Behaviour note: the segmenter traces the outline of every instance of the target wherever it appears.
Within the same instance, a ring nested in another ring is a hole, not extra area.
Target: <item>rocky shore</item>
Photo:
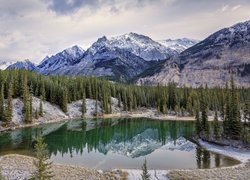
[[[13,180],[17,179],[20,180],[29,179],[31,175],[35,170],[33,163],[34,158],[32,157],[20,155],[12,154],[11,155],[7,155],[0,157],[0,163],[2,170],[2,175],[8,180]],[[114,179],[112,174],[108,173],[104,173],[96,170],[83,167],[75,166],[65,165],[54,163],[52,165],[52,170],[54,175],[53,179],[56,180],[77,180],[81,179],[96,180],[101,180]]]

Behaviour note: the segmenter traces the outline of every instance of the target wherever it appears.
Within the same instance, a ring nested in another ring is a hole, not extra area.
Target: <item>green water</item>
[[[191,138],[195,130],[195,126],[193,122],[167,121],[152,120],[143,118],[133,119],[122,119],[101,119],[73,120],[67,122],[41,125],[37,127],[18,129],[14,131],[5,133],[0,135],[0,155],[14,153],[23,154],[33,156],[34,152],[33,148],[35,137],[39,134],[43,135],[48,146],[48,150],[51,160],[54,162],[77,165],[81,165],[93,168],[106,170],[114,168],[140,168],[145,158],[147,159],[149,169],[165,169],[188,168],[210,168],[235,165],[239,162],[228,157],[210,152],[205,150],[188,140]]]

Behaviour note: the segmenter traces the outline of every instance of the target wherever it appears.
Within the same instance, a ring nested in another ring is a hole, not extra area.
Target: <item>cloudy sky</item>
[[[186,37],[202,40],[212,33],[224,27],[227,27],[242,21],[250,20],[250,0],[150,0],[0,0],[0,60],[18,60],[29,59],[37,63],[41,61],[46,55],[51,55],[76,44],[86,49],[99,37],[106,35],[107,37],[119,35],[131,32],[135,32],[149,36],[155,40]]]

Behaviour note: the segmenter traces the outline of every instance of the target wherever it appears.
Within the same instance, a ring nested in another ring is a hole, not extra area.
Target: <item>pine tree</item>
[[[86,99],[85,92],[83,92],[82,105],[82,109],[81,107],[82,111],[82,116],[83,118],[86,112]]]
[[[201,126],[202,134],[206,136],[208,139],[209,133],[209,126],[208,122],[207,109],[207,105],[205,101],[203,90],[202,88],[201,90],[201,99],[200,103],[201,117]]]
[[[43,117],[43,99],[42,101],[43,98],[41,94],[40,98],[39,109],[39,116]]]
[[[250,133],[249,129],[248,124],[250,121],[250,102],[246,102],[243,107],[243,116],[244,120],[242,133],[241,134],[241,138],[244,143],[250,143]]]
[[[1,87],[0,92],[0,121],[3,121],[5,116],[4,113],[4,83],[2,83],[0,89]]]
[[[35,114],[35,119],[38,119],[39,117],[39,112],[37,108],[36,107]]]
[[[214,135],[216,139],[219,138],[220,134],[220,128],[218,118],[217,110],[216,109],[215,114],[213,124]]]
[[[121,95],[122,94],[118,93],[118,107],[121,108]]]
[[[41,90],[40,88],[41,95],[42,99],[43,97],[42,101],[46,101],[46,94],[44,81],[45,80],[41,80]]]
[[[64,113],[67,113],[68,109],[67,107],[68,101],[68,92],[67,87],[64,87],[63,94],[62,100],[63,98],[62,103],[62,109]]]
[[[10,122],[12,118],[13,109],[12,108],[12,83],[9,84],[8,92],[7,105],[7,109],[5,115],[5,120],[8,122]]]
[[[141,173],[142,180],[150,180],[150,174],[149,174],[147,169],[147,165],[146,158],[145,160],[142,167],[142,175]]]
[[[201,124],[200,115],[199,108],[197,107],[195,112],[196,126],[196,132],[198,136],[200,136],[201,130]]]
[[[33,102],[32,94],[30,94],[29,107],[30,107],[29,116],[30,117],[29,122],[32,122],[33,112],[32,102]]]
[[[230,99],[230,95],[228,87],[228,85],[226,82],[226,85],[225,94],[226,92],[225,103],[224,107],[225,111],[224,109],[225,115],[223,121],[223,132],[224,136],[228,137],[230,133],[230,124],[231,114]]]
[[[38,137],[37,140],[37,142],[35,146],[36,156],[37,159],[36,160],[35,159],[33,163],[36,168],[36,170],[32,175],[32,179],[37,180],[47,180],[52,179],[53,175],[51,169],[52,162],[49,162],[49,158],[47,154],[46,148],[47,146],[44,142],[43,138],[42,137]]]

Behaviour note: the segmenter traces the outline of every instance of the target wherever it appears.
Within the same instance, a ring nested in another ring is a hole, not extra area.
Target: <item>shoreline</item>
[[[170,115],[158,114],[156,115],[154,110],[147,110],[146,113],[142,113],[142,109],[141,111],[128,112],[124,111],[119,113],[108,114],[104,114],[100,116],[94,117],[96,116],[86,116],[82,118],[81,116],[71,117],[68,116],[68,117],[53,119],[54,120],[47,120],[44,118],[35,121],[29,124],[22,123],[20,124],[13,124],[9,127],[4,127],[0,126],[0,133],[3,133],[8,131],[12,131],[16,129],[31,127],[38,126],[43,124],[47,124],[61,122],[65,122],[76,119],[89,119],[100,118],[104,119],[111,118],[147,118],[155,120],[170,121],[195,121],[195,117],[193,116],[178,116]],[[213,117],[209,117],[209,121],[211,121]]]
[[[238,160],[241,162],[238,164],[233,166],[208,169],[187,169],[165,170],[148,170],[153,180],[164,179],[178,179],[182,178],[187,179],[212,179],[208,174],[213,174],[213,179],[220,179],[219,177],[226,176],[228,172],[233,171],[231,172],[239,171],[239,174],[244,174],[244,177],[240,177],[241,179],[245,179],[245,175],[249,177],[250,175],[250,151],[245,151],[241,149],[228,146],[222,146],[211,144],[202,140],[198,140],[198,144],[202,147],[210,151],[230,157]],[[97,117],[89,116],[84,117],[84,119],[103,118],[103,119],[108,118],[148,118],[161,121],[161,120],[186,121],[195,121],[190,117],[185,116],[183,117],[179,116],[159,115],[160,114],[155,115],[153,110],[149,110],[142,114],[141,111],[129,112],[125,112],[109,114],[105,114],[101,116]],[[116,177],[120,178],[126,175],[127,178],[132,180],[141,179],[141,169],[126,169],[116,170],[114,169],[107,172],[100,170],[91,169],[80,166],[71,165],[55,163],[57,165],[59,165],[67,170],[71,168],[79,170],[83,172],[87,169],[92,170],[94,175],[97,172],[98,177],[104,175],[106,179],[110,174]],[[47,124],[59,122],[65,122],[76,119],[81,119],[83,118],[71,117],[66,117],[64,118],[57,118],[59,119],[41,121],[41,120],[35,122],[31,124],[27,124],[19,125],[0,130],[0,132],[13,131],[13,130],[21,128],[38,126],[43,124]],[[7,154],[9,155],[0,156],[0,162],[5,157],[10,157],[14,159],[9,161],[13,161],[21,156],[24,159],[28,159],[33,157],[11,154]],[[74,171],[76,174],[78,173]],[[18,163],[19,161],[15,162]],[[98,174],[99,173],[103,175]]]
[[[161,170],[157,169],[148,171],[150,175],[152,180],[177,179],[219,179],[223,178],[228,179],[245,179],[247,180],[250,174],[250,151],[229,147],[223,147],[216,145],[210,144],[204,141],[200,140],[199,141],[200,146],[210,151],[217,153],[239,160],[240,162],[239,164],[232,166],[222,167],[207,169],[187,169]],[[141,169],[113,169],[109,171],[106,171],[89,168],[82,166],[72,165],[57,163],[53,163],[53,170],[56,176],[52,179],[66,179],[70,177],[72,179],[92,178],[97,179],[118,179],[126,177],[129,180],[140,180],[142,171]],[[18,179],[24,179],[28,177],[34,170],[32,163],[34,157],[24,155],[12,154],[7,154],[9,155],[0,156],[0,163],[2,166],[3,175],[7,175],[8,179],[15,179],[19,177]]]

